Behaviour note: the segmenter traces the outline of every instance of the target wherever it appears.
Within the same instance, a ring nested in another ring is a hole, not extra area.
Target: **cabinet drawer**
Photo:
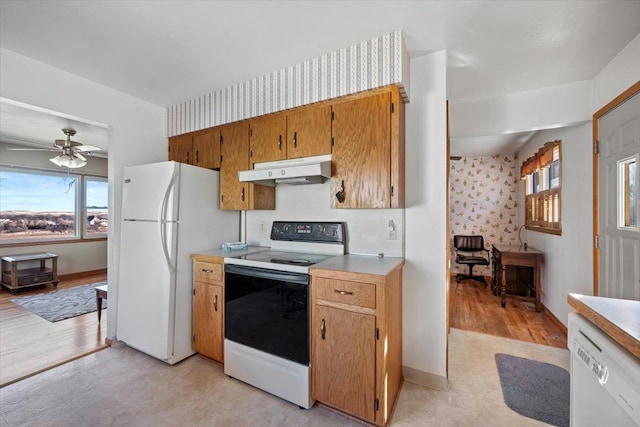
[[[318,299],[376,309],[375,298],[375,284],[346,281],[333,279],[319,278],[315,278],[314,286],[316,287],[316,295]]]
[[[198,261],[194,261],[194,269],[193,274],[195,279],[211,280],[216,281],[223,281],[223,273],[222,264]]]

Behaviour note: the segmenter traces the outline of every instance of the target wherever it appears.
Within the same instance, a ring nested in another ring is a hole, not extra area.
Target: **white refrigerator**
[[[116,338],[132,347],[170,364],[176,363],[192,354],[192,266],[191,255],[197,252],[220,248],[223,241],[237,241],[239,236],[239,213],[219,211],[219,172],[171,161],[128,167],[123,169],[122,216],[117,298],[117,313]]]

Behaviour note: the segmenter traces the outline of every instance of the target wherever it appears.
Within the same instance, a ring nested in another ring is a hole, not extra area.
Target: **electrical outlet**
[[[397,232],[396,227],[393,220],[391,218],[388,222],[387,228],[388,232],[388,236],[387,239],[390,240],[397,240]]]

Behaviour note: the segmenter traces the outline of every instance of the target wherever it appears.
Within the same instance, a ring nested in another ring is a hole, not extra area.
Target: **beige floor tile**
[[[95,426],[256,426],[327,427],[360,426],[364,424],[318,404],[309,410],[301,410],[295,405],[225,375],[221,365],[197,355],[171,366],[119,343],[110,348],[0,389],[0,427],[41,425],[62,426],[90,425]],[[519,415],[505,406],[495,363],[495,353],[505,353],[555,364],[569,370],[569,351],[476,333],[452,329],[449,338],[449,391],[437,391],[407,382],[403,384],[391,423],[392,427],[467,426],[539,426],[544,424]]]

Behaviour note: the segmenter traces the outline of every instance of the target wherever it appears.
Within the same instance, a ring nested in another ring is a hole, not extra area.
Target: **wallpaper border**
[[[397,31],[282,69],[278,71],[176,104],[167,109],[167,133],[169,137],[317,102],[394,84],[399,86],[404,99],[408,103],[409,81],[409,57],[405,45],[402,31]]]

